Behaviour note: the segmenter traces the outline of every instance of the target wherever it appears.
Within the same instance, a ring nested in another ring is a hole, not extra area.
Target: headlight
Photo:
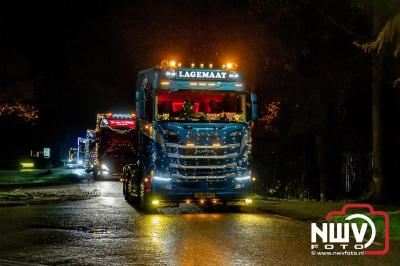
[[[101,166],[102,171],[103,170],[104,170],[108,171],[109,169],[107,165],[103,164]]]
[[[251,176],[250,178],[250,175],[246,175],[248,176],[238,177],[234,179],[238,181],[243,181],[250,180]]]
[[[172,179],[170,178],[158,176],[153,176],[153,178],[155,181],[159,181],[168,182]]]

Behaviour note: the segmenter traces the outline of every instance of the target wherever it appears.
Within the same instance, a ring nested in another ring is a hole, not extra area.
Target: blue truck
[[[252,183],[250,164],[251,140],[251,125],[257,115],[257,104],[255,94],[248,91],[240,73],[235,64],[229,63],[220,68],[206,67],[202,64],[196,68],[193,63],[190,67],[183,67],[175,62],[162,61],[162,65],[140,71],[137,78],[136,97],[137,129],[136,139],[137,151],[137,161],[123,168],[123,192],[126,200],[141,209],[182,204],[193,204],[206,205],[211,204],[242,205],[251,203],[250,195]]]

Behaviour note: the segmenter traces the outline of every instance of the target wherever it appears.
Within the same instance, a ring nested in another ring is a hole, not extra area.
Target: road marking
[[[287,220],[294,220],[292,218],[286,217],[281,215],[275,214],[273,214],[273,216],[281,218]]]
[[[9,266],[13,265],[14,266],[45,266],[42,264],[29,263],[23,262],[13,261],[0,259],[0,265]]]

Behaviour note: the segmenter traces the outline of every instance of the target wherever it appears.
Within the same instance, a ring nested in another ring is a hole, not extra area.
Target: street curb
[[[38,205],[55,203],[69,201],[77,201],[82,200],[89,199],[92,197],[76,196],[64,196],[60,197],[51,197],[40,199],[27,200],[13,201],[0,201],[0,208],[3,207],[12,207],[21,206]]]
[[[12,266],[10,265],[15,266],[42,266],[42,265],[44,266],[44,264],[40,264],[24,262],[15,261],[7,260],[0,259],[0,266]]]
[[[278,211],[274,211],[266,208],[258,207],[254,206],[254,210],[255,209],[260,212],[272,214],[272,215],[286,219],[292,220],[303,221],[308,221],[312,222],[323,221],[324,219],[325,218],[313,217],[300,217],[296,215],[291,215],[286,213],[282,213]]]
[[[51,186],[64,185],[77,184],[82,182],[44,182],[42,183],[24,183],[6,184],[0,184],[0,191],[18,188],[27,188],[44,187]]]
[[[276,205],[274,209],[270,208],[267,207],[269,206],[259,206],[263,204],[261,204],[264,200],[256,200],[255,199],[254,204],[252,207],[258,211],[266,213],[269,213],[279,217],[280,216],[283,218],[292,220],[305,221],[314,222],[323,221],[326,217],[310,216],[304,213],[298,213],[300,212],[295,213],[291,213],[286,209],[283,211],[278,211]],[[257,202],[257,201],[258,201],[258,205]]]

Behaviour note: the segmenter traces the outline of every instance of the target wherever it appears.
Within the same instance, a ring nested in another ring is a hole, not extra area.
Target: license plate
[[[215,193],[205,192],[195,192],[194,195],[195,198],[215,198]]]

